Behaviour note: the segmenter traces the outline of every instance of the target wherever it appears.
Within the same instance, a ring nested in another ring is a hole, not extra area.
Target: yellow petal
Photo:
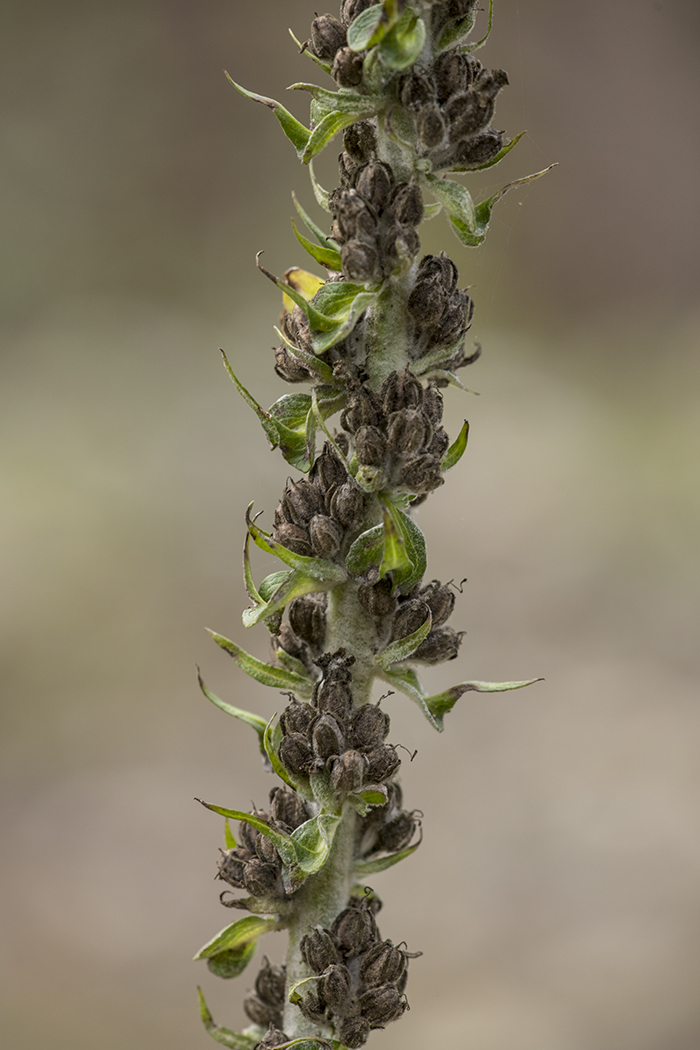
[[[287,270],[284,274],[284,280],[304,296],[305,299],[309,300],[317,293],[321,286],[325,283],[324,279],[298,267],[294,267]],[[287,312],[291,312],[295,305],[292,299],[284,293],[283,298],[284,307]]]

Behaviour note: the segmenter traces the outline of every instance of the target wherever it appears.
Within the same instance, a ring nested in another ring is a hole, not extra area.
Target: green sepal
[[[265,720],[256,715],[228,704],[210,691],[205,684],[200,673],[199,668],[197,668],[198,681],[201,689],[206,698],[222,711],[244,722],[252,727],[258,734],[261,751],[264,753],[263,738],[266,724]]]
[[[328,773],[325,770],[319,773],[311,773],[309,776],[309,785],[314,800],[324,812],[336,815],[340,814],[342,810],[342,805],[338,803],[338,798],[331,787]]]
[[[441,731],[445,728],[441,720],[435,717],[426,702],[426,697],[416,672],[410,667],[400,667],[394,666],[390,669],[379,670],[378,675],[385,682],[406,695],[417,704],[428,721],[436,730]]]
[[[382,38],[377,49],[380,60],[388,68],[395,71],[404,69],[411,65],[419,58],[425,42],[426,31],[424,22],[408,6],[398,21]]]
[[[456,167],[447,169],[452,172],[469,172],[485,170],[494,166],[500,162],[516,145],[525,136],[526,130],[518,134],[499,150],[499,152],[490,160],[482,164],[471,166]]]
[[[390,868],[415,852],[421,844],[422,835],[418,842],[397,852],[373,860],[356,862],[354,871],[356,876],[362,878]]]
[[[380,564],[384,543],[384,525],[378,525],[360,534],[349,549],[345,560],[348,571],[354,576],[362,576],[371,566]]]
[[[330,91],[314,84],[301,82],[290,85],[288,90],[301,90],[310,92],[315,102],[319,104],[321,113],[325,115],[335,112],[340,113],[357,114],[370,111],[377,112],[383,103],[383,99],[379,96],[375,97],[365,94],[359,94],[348,90]]]
[[[405,549],[403,538],[399,532],[388,506],[383,504],[383,547],[382,558],[379,568],[379,579],[383,578],[389,572],[394,572],[396,581],[409,575],[413,567]]]
[[[465,420],[463,425],[457,438],[450,446],[441,461],[441,471],[446,472],[457,464],[466,450],[469,430],[469,423]]]
[[[292,222],[293,229],[298,241],[307,252],[315,261],[333,271],[342,271],[342,261],[339,253],[331,249],[327,249],[320,246],[316,245],[299,232],[293,219]]]
[[[316,224],[299,202],[293,191],[292,196],[295,207],[300,217],[309,230],[314,236],[320,246],[330,251],[339,252],[339,245],[337,241],[325,234],[321,228]]]
[[[289,577],[289,570],[280,570],[270,574],[263,579],[260,586],[260,596],[263,602],[268,602],[272,596],[278,589]]]
[[[323,360],[315,355],[295,346],[286,337],[278,327],[274,326],[274,330],[291,354],[310,371],[311,375],[316,377],[321,383],[332,384],[334,380],[333,371]]]
[[[550,171],[559,164],[553,163],[543,170],[513,181],[476,206],[475,210],[477,230],[480,234],[479,244],[484,239],[490,220],[493,207],[510,189],[527,184],[539,178]]]
[[[263,737],[264,749],[274,772],[291,788],[296,789],[296,785],[291,779],[289,774],[278,756],[273,739],[273,723],[276,716],[275,714],[267,725]]]
[[[371,785],[364,789],[358,793],[352,793],[347,796],[347,800],[361,817],[366,816],[372,806],[387,804],[388,794],[384,785]]]
[[[226,849],[231,849],[236,848],[237,842],[232,832],[228,818],[225,818],[225,827],[224,836]]]
[[[206,1031],[215,1041],[231,1050],[251,1050],[257,1041],[256,1037],[234,1032],[226,1028],[216,1025],[206,1003],[202,990],[198,986],[199,1007],[201,1019]]]
[[[320,59],[307,47],[298,40],[293,31],[290,28],[288,31],[292,39],[299,48],[301,53],[305,54],[330,76],[331,74],[331,65]]]
[[[250,512],[253,505],[252,501],[246,512],[246,523],[253,540],[259,548],[275,556],[295,570],[322,583],[341,583],[346,580],[347,575],[343,567],[325,559],[298,555],[279,543],[257,526],[250,516]]]
[[[442,205],[438,203],[424,205],[424,209],[423,222],[428,221],[439,215],[442,210]]]
[[[416,376],[423,376],[429,373],[435,372],[441,364],[450,359],[464,343],[466,333],[463,333],[454,343],[447,347],[438,348],[429,352],[415,362],[412,369]]]
[[[399,19],[398,3],[394,0],[384,0],[384,2],[368,8],[353,19],[347,34],[347,47],[356,52],[360,52],[368,49],[377,44]]]
[[[316,178],[312,160],[308,164],[310,179],[315,198],[321,208],[330,214],[329,196],[329,192],[322,187]]]
[[[432,623],[432,615],[429,610],[428,616],[422,625],[413,633],[388,645],[375,659],[376,664],[387,670],[391,665],[408,659],[429,634]]]
[[[530,680],[500,683],[495,683],[475,681],[461,683],[441,693],[425,698],[426,705],[441,729],[443,728],[443,719],[445,714],[449,712],[457,701],[465,692],[472,691],[483,693],[503,692],[513,690],[520,689],[544,680],[543,678],[536,678]]]
[[[300,159],[302,159],[311,136],[311,131],[298,121],[288,110],[275,100],[249,91],[238,84],[226,72],[225,75],[232,85],[243,95],[272,109],[281,125],[286,136],[292,143]]]
[[[493,12],[494,0],[489,0],[489,10],[487,27],[485,35],[478,41],[472,44],[465,45],[461,50],[465,53],[472,53],[478,50],[486,44],[491,32],[493,24]]]
[[[328,143],[343,129],[356,122],[376,115],[381,107],[383,99],[370,96],[358,96],[364,99],[373,99],[371,105],[366,105],[359,109],[343,110],[337,110],[329,112],[318,122],[311,132],[308,142],[301,156],[302,162],[306,164],[323,150]]]
[[[314,685],[309,678],[273,666],[256,658],[230,640],[207,628],[208,633],[218,645],[232,656],[239,668],[252,678],[264,685],[281,690],[290,690],[298,692],[303,696],[310,696]],[[265,599],[261,586],[261,596]],[[214,700],[219,705],[223,702]],[[278,589],[274,587],[271,593]],[[252,718],[257,716],[248,716]]]
[[[425,538],[421,530],[413,520],[395,502],[387,501],[385,507],[391,517],[394,526],[399,536],[410,567],[406,570],[401,569],[394,573],[393,579],[395,584],[404,593],[408,593],[423,576],[427,566],[427,559]]]
[[[235,820],[244,821],[249,824],[266,837],[270,839],[285,864],[290,865],[295,864],[296,856],[291,837],[287,834],[271,828],[268,823],[252,814],[210,804],[200,799],[195,799],[212,811]]]
[[[278,920],[274,918],[263,918],[256,916],[247,916],[231,924],[225,928],[210,941],[202,947],[194,957],[194,961],[211,958],[225,951],[240,950],[252,944],[251,955],[254,950],[258,940],[263,934],[272,930],[278,926]]]
[[[246,591],[251,600],[257,604],[263,603],[263,600],[255,584],[253,579],[249,553],[250,532],[246,532],[243,555],[244,582]]]
[[[298,868],[306,876],[321,870],[327,859],[342,816],[330,813],[321,813],[301,825],[292,832],[292,838],[296,852]]]
[[[308,576],[301,572],[293,570],[288,573],[283,581],[268,601],[245,610],[242,615],[243,625],[247,628],[254,626],[262,620],[268,619],[280,613],[293,598],[302,596],[306,594],[330,589],[329,587],[321,585],[318,580]]]
[[[302,1001],[302,996],[297,991],[298,988],[310,982],[319,980],[320,975],[314,975],[301,979],[290,986],[288,993],[288,1000],[290,1003],[297,1004]]]

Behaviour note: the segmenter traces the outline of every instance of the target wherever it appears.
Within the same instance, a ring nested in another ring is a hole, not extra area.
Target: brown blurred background
[[[221,71],[272,97],[317,72],[290,43],[287,25],[304,38],[315,6],[278,0],[2,0],[1,23],[2,497],[2,933],[3,1045],[14,1050],[193,1050],[211,1045],[197,1018],[194,987],[201,979],[217,1021],[235,1028],[244,1023],[240,1003],[255,971],[228,985],[188,960],[227,921],[213,879],[221,822],[191,801],[197,795],[232,807],[264,802],[269,788],[250,733],[208,705],[195,688],[194,661],[219,695],[270,716],[280,698],[245,679],[202,632],[208,624],[265,656],[266,631],[241,629],[243,510],[250,498],[270,515],[286,474],[220,368],[218,346],[225,347],[241,377],[266,405],[285,391],[270,369],[278,296],[253,268],[257,249],[276,273],[304,260],[290,228],[292,187],[313,207],[308,180],[271,114],[236,95]],[[418,517],[429,538],[429,576],[469,578],[453,622],[469,631],[459,660],[425,676],[436,689],[461,679],[547,678],[527,692],[463,698],[439,737],[405,698],[391,698],[392,738],[420,751],[403,775],[407,804],[425,811],[425,844],[413,859],[373,881],[385,901],[381,932],[426,954],[412,965],[409,1018],[372,1038],[378,1050],[696,1050],[700,1044],[700,900],[698,646],[698,362],[700,8],[694,0],[501,0],[484,61],[508,69],[512,83],[499,102],[497,126],[530,134],[499,168],[471,180],[481,192],[559,160],[557,170],[500,203],[486,247],[474,253],[457,245],[440,217],[424,229],[424,250],[450,249],[478,305],[473,331],[485,354],[466,380],[481,396],[448,392],[452,432],[467,414],[473,427],[467,456]],[[318,170],[333,185],[333,148]],[[281,959],[283,942],[271,937],[264,950]],[[289,105],[304,119],[305,96],[293,96]]]

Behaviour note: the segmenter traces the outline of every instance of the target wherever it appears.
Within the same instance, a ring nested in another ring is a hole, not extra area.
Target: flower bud
[[[256,847],[256,851],[258,858],[265,863],[273,865],[279,869],[280,861],[279,856],[273,843],[268,837],[260,833],[257,838]],[[279,828],[276,830],[283,830],[287,831],[286,826],[284,829]]]
[[[294,830],[309,819],[303,800],[296,791],[276,786],[270,791],[270,821],[281,822]]]
[[[366,121],[360,121],[350,125],[344,132],[343,141],[345,150],[359,162],[366,163],[370,161],[377,149],[377,140],[376,131],[373,125]]]
[[[227,850],[221,850],[221,856],[218,862],[218,871],[217,878],[227,882],[231,886],[238,889],[244,889],[244,882],[243,875],[246,862],[250,859],[250,855],[247,850],[241,850],[239,847]]]
[[[463,632],[457,632],[445,625],[432,630],[412,655],[412,659],[420,660],[429,664],[435,664],[456,658],[462,640]]]
[[[346,45],[346,30],[336,19],[329,15],[324,15],[314,19],[311,26],[311,39],[309,45],[311,51],[321,60],[332,61],[337,51]]]
[[[407,954],[387,940],[369,948],[363,957],[360,966],[359,975],[362,981],[369,987],[377,987],[384,984],[399,982],[407,968]]]
[[[364,498],[362,490],[351,480],[342,485],[334,492],[330,505],[331,516],[347,530],[354,531],[361,526],[364,514]]]
[[[365,775],[365,782],[378,784],[390,778],[397,770],[401,763],[394,748],[387,744],[383,744],[368,752],[366,756],[368,764]]]
[[[253,897],[267,897],[275,894],[278,887],[279,870],[276,865],[264,862],[257,858],[253,858],[244,868],[244,886]]]
[[[259,832],[250,824],[246,821],[240,821],[238,825],[238,837],[241,844],[252,855],[257,853],[257,844],[259,836]],[[264,811],[260,811],[254,809],[252,814],[263,819],[267,819],[267,815]]]
[[[349,970],[344,964],[336,964],[329,967],[323,977],[318,983],[319,993],[322,998],[330,1008],[336,1011],[345,1011],[352,996],[352,984]]]
[[[443,483],[440,462],[435,456],[424,453],[416,456],[406,462],[401,471],[399,481],[401,487],[411,492],[418,494],[432,491]]]
[[[423,409],[426,414],[436,428],[442,420],[443,410],[443,399],[436,386],[431,383],[424,392],[423,403]]]
[[[387,449],[387,440],[377,427],[371,426],[362,426],[357,430],[355,438],[357,457],[361,464],[371,466],[382,466]]]
[[[473,166],[480,166],[486,164],[496,156],[503,146],[503,134],[492,128],[488,128],[478,135],[460,142],[457,146],[452,158],[452,164],[466,167]]]
[[[352,792],[358,791],[363,782],[363,777],[367,764],[363,755],[354,750],[347,750],[337,759],[333,761],[330,776],[330,783],[333,791]]]
[[[304,702],[300,702],[295,699],[283,710],[279,722],[282,731],[284,735],[297,734],[306,735],[313,721],[316,716],[316,712],[310,704]]]
[[[438,103],[443,104],[453,95],[466,90],[469,80],[468,65],[464,57],[456,50],[449,50],[441,53],[434,63],[431,71],[435,82]]]
[[[370,1026],[368,1021],[362,1016],[352,1016],[346,1018],[339,1029],[338,1036],[343,1046],[350,1050],[357,1050],[365,1044],[368,1038],[370,1031]]]
[[[358,15],[368,8],[379,2],[379,0],[343,0],[341,7],[341,19],[345,25],[349,25]]]
[[[439,255],[425,255],[421,261],[418,268],[417,281],[424,280],[435,277],[441,282],[450,294],[455,290],[458,280],[458,271],[456,266],[443,250]]]
[[[347,47],[341,47],[335,55],[331,71],[331,75],[341,87],[354,87],[362,83],[363,65],[363,57]]]
[[[245,997],[243,1005],[245,1013],[253,1023],[265,1028],[272,1024],[281,1022],[281,1012],[279,1008],[268,1004],[264,1002],[254,993],[250,993]]]
[[[439,581],[433,580],[419,591],[420,598],[427,603],[432,615],[432,630],[444,624],[451,615],[454,609],[456,599],[454,591],[447,585],[443,586]]]
[[[452,294],[448,310],[433,333],[433,338],[436,345],[452,346],[470,327],[474,312],[474,303],[465,291],[455,290]]]
[[[419,111],[416,122],[416,130],[421,147],[427,151],[435,149],[441,145],[445,136],[445,122],[438,106],[434,103],[430,103]]]
[[[402,79],[400,90],[400,102],[404,108],[414,112],[435,101],[435,86],[432,79],[415,73],[409,73]]]
[[[361,284],[376,284],[381,278],[381,272],[377,250],[371,245],[354,239],[346,242],[341,248],[341,257],[343,272],[348,281]]]
[[[316,459],[310,474],[311,480],[320,491],[325,493],[329,488],[344,484],[348,477],[346,470],[330,443],[326,443],[322,454]]]
[[[319,770],[323,767],[323,763],[319,763],[309,743],[306,738],[297,733],[290,733],[283,738],[279,747],[279,758],[288,771],[293,775],[306,775]]]
[[[426,451],[432,456],[441,460],[448,448],[450,443],[448,433],[440,426],[434,433],[433,438],[427,446]]]
[[[387,202],[393,189],[394,182],[392,169],[388,164],[381,162],[374,162],[366,165],[359,174],[356,181],[356,190],[364,200],[370,204],[379,212]]]
[[[400,604],[395,616],[392,631],[391,640],[395,641],[411,635],[421,627],[429,617],[429,608],[426,602],[418,598],[405,600]]]
[[[308,320],[299,306],[295,305],[291,313],[284,313],[282,320],[282,329],[284,334],[293,345],[313,353],[313,349],[309,327]]]
[[[312,555],[312,550],[306,530],[296,525],[290,524],[283,524],[272,529],[272,538],[294,553],[308,557]]]
[[[449,291],[439,279],[435,277],[423,279],[419,277],[407,301],[408,312],[417,324],[422,327],[430,327],[439,323],[449,305]]]
[[[378,848],[388,852],[396,852],[408,846],[416,827],[416,822],[412,815],[405,811],[401,811],[395,818],[382,826],[378,833]],[[395,978],[385,978],[389,980]]]
[[[273,966],[265,956],[262,965],[255,982],[255,990],[258,996],[263,1002],[280,1009],[284,1006],[285,994],[286,970],[284,966]]]
[[[343,753],[345,744],[342,732],[336,720],[333,716],[325,714],[319,717],[314,725],[312,735],[312,743],[315,754],[325,763],[331,756],[338,756]]]
[[[330,1019],[330,1015],[321,997],[316,992],[308,992],[298,1004],[300,1010],[304,1017],[316,1024],[325,1025],[329,1023]]]
[[[290,625],[295,634],[304,641],[315,647],[322,647],[326,630],[326,607],[325,596],[320,600],[310,594],[294,599],[289,603],[288,612]]]
[[[368,905],[364,901],[357,905],[351,905],[339,913],[332,926],[331,932],[335,938],[340,950],[346,958],[350,959],[362,954],[378,939],[378,935],[376,923]]]
[[[379,396],[383,411],[386,417],[399,410],[419,407],[422,401],[423,391],[422,384],[407,368],[404,370],[391,372],[383,384]]]
[[[390,717],[380,708],[373,704],[365,704],[354,713],[351,721],[350,738],[353,747],[362,751],[368,751],[382,744],[388,734],[390,726]]]
[[[284,509],[292,523],[301,526],[307,526],[315,514],[321,513],[322,507],[322,500],[315,486],[305,479],[298,481],[290,481],[287,485],[283,499]]]
[[[331,558],[338,552],[343,538],[342,530],[332,518],[324,514],[316,514],[309,523],[309,533],[313,552],[316,557],[323,558]]]
[[[324,679],[328,682],[336,682],[349,683],[352,679],[352,674],[349,669],[355,662],[355,657],[352,655],[348,655],[344,648],[340,648],[333,653],[325,653],[317,659],[316,664],[324,672]],[[321,688],[322,684],[321,682],[317,688]]]
[[[288,1036],[282,1031],[272,1026],[271,1025],[262,1040],[254,1044],[252,1050],[275,1050],[279,1047],[284,1045],[290,1041]]]
[[[423,221],[424,211],[423,199],[419,186],[414,180],[410,182],[399,184],[394,191],[390,203],[397,222],[401,224],[416,227]]]
[[[387,430],[388,434],[388,445],[390,452],[396,455],[408,455],[416,452],[432,439],[432,427],[429,421],[422,411],[418,409],[395,411],[389,418]]]
[[[349,685],[345,682],[329,680],[325,678],[316,686],[314,693],[314,701],[320,713],[327,713],[333,716],[340,726],[344,727],[349,719],[352,708],[352,693]]]
[[[300,945],[300,953],[303,960],[314,973],[320,973],[329,967],[341,961],[334,939],[327,930],[316,928],[302,938]]]
[[[375,236],[377,225],[377,216],[369,204],[353,188],[343,191],[337,198],[335,208],[335,217],[342,240],[346,241],[357,238],[366,238],[371,240]]]
[[[292,383],[309,382],[312,378],[311,373],[291,352],[285,345],[274,349],[275,357],[275,362],[274,369],[278,376],[287,382]]]
[[[340,420],[342,428],[353,434],[363,425],[375,426],[379,421],[379,414],[377,401],[375,395],[367,387],[361,386],[349,393],[346,407],[341,414]]]
[[[386,984],[376,988],[369,989],[361,996],[359,1002],[359,1007],[361,1014],[369,1023],[371,1028],[382,1028],[385,1024],[400,1018],[408,1007],[406,1001],[402,999],[398,990],[393,984]]]

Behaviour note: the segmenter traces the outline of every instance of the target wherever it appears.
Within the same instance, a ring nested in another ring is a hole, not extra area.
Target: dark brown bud
[[[404,464],[400,476],[399,483],[401,487],[417,494],[432,491],[444,483],[438,458],[426,453],[417,455]]]
[[[289,1037],[283,1031],[271,1026],[261,1041],[253,1045],[253,1050],[275,1050],[289,1042]]]
[[[248,850],[235,849],[221,850],[221,856],[218,863],[218,878],[226,882],[233,887],[239,889],[244,889],[244,882],[243,875],[246,862],[251,859]]]
[[[294,553],[309,557],[313,554],[306,530],[297,525],[289,524],[282,524],[273,528],[272,535],[273,539]]]
[[[309,533],[313,552],[316,557],[323,558],[332,558],[340,548],[343,536],[342,531],[336,522],[330,517],[324,514],[316,514],[309,523]]]
[[[371,947],[366,953],[361,961],[359,973],[361,979],[368,987],[377,987],[384,984],[399,982],[407,968],[407,960],[406,953],[387,940]]]
[[[365,775],[365,782],[378,784],[390,778],[397,770],[401,763],[394,748],[387,744],[383,744],[369,751],[366,757],[368,764]]]
[[[349,970],[342,964],[336,964],[328,968],[322,979],[318,982],[319,994],[331,1009],[344,1012],[347,1007],[352,996],[352,984]]]
[[[429,617],[429,608],[425,601],[416,598],[404,601],[400,604],[395,616],[391,637],[392,641],[404,638],[412,634],[420,628]]]
[[[343,140],[345,150],[359,162],[366,163],[370,161],[377,149],[377,142],[376,131],[373,125],[366,121],[360,121],[351,125],[344,131]]]
[[[448,50],[439,55],[432,67],[432,72],[436,87],[437,99],[439,103],[443,104],[453,95],[466,90],[469,80],[469,74],[468,65],[464,57],[457,50]]]
[[[279,870],[276,865],[264,862],[257,858],[253,858],[244,868],[244,886],[253,897],[267,897],[275,894],[278,887]]]
[[[313,378],[308,370],[294,355],[285,345],[274,349],[275,357],[274,371],[286,382],[293,383],[308,382]]]
[[[325,653],[317,659],[316,664],[324,672],[324,678],[328,681],[348,683],[352,680],[352,674],[349,669],[355,662],[355,657],[352,655],[348,655],[344,648],[340,648],[333,653]],[[318,687],[321,688],[321,682]]]
[[[392,820],[383,825],[378,834],[378,848],[390,852],[396,852],[405,848],[409,843],[415,831],[416,823],[412,815],[403,810]],[[395,978],[385,978],[390,981]]]
[[[373,616],[381,620],[394,614],[397,604],[397,600],[392,594],[393,585],[389,576],[385,576],[374,585],[363,585],[358,588],[358,598],[363,608]]]
[[[452,346],[469,328],[474,314],[474,303],[465,291],[455,290],[452,294],[448,310],[434,332],[433,337],[436,345]]]
[[[368,283],[375,284],[382,278],[378,253],[372,245],[354,239],[346,242],[341,249],[342,268],[347,280],[354,283],[364,284]]]
[[[320,513],[322,509],[322,501],[317,489],[311,482],[304,480],[298,481],[289,481],[283,499],[285,510],[293,523],[302,527],[307,526],[314,515]]]
[[[319,717],[313,728],[312,737],[312,742],[315,753],[324,763],[332,756],[338,756],[343,753],[345,744],[342,732],[337,722],[333,716],[326,714]]]
[[[409,455],[419,450],[432,439],[432,427],[429,421],[422,411],[418,409],[396,411],[390,416],[387,429],[389,450],[395,455]]]
[[[282,711],[279,723],[282,731],[285,735],[294,734],[306,735],[313,721],[316,716],[316,712],[310,704],[295,700]]]
[[[278,869],[280,864],[279,856],[271,839],[259,832],[257,839],[256,846],[256,851],[258,858],[265,863],[273,865]]]
[[[370,205],[353,188],[344,191],[338,196],[336,206],[336,220],[341,237],[345,241],[364,238],[371,240],[375,235],[377,224],[377,217]]]
[[[391,205],[396,221],[404,225],[417,226],[423,221],[424,210],[423,199],[419,186],[414,180],[409,183],[403,183],[397,186],[392,196]]]
[[[340,421],[343,428],[353,434],[363,425],[375,426],[379,421],[379,412],[377,398],[367,387],[361,386],[349,393],[346,407],[341,414]]]
[[[357,1050],[365,1044],[369,1036],[370,1030],[370,1024],[363,1016],[351,1016],[344,1020],[338,1032],[338,1037],[347,1050]]]
[[[279,757],[286,769],[293,775],[307,775],[312,772],[319,771],[323,764],[318,762],[310,745],[306,738],[297,733],[290,733],[284,737],[279,746]]]
[[[270,814],[271,820],[284,823],[293,830],[309,819],[304,802],[296,791],[277,786],[270,791]]]
[[[407,306],[410,315],[420,327],[432,327],[440,321],[448,307],[450,294],[444,284],[436,277],[425,279],[419,277],[408,299]]]
[[[343,0],[341,7],[341,19],[345,25],[349,25],[358,15],[371,6],[379,2],[379,0]]]
[[[320,59],[327,61],[332,61],[337,51],[346,45],[346,30],[337,20],[330,15],[324,15],[314,19],[311,26],[311,39],[309,45],[311,51]]]
[[[347,530],[353,531],[361,526],[364,514],[364,498],[362,490],[351,480],[342,485],[334,492],[330,506],[331,516]]]
[[[363,751],[368,751],[382,744],[388,734],[390,726],[390,717],[380,708],[373,704],[365,704],[354,713],[351,723],[350,739],[354,748]]]
[[[333,217],[337,217],[342,200],[345,191],[354,187],[355,180],[362,167],[362,163],[344,150],[339,156],[338,160],[340,172],[340,187],[332,191],[329,197],[329,206]],[[333,225],[332,235],[342,241],[343,237],[336,220]]]
[[[354,750],[347,750],[339,758],[334,760],[331,767],[330,780],[331,787],[334,791],[353,792],[358,791],[363,782],[363,775],[367,767],[366,761],[363,755]]]
[[[295,634],[304,641],[315,647],[322,647],[325,636],[326,626],[326,606],[325,595],[320,599],[310,595],[306,595],[292,600],[289,605],[288,610],[290,625]]]
[[[358,905],[352,905],[339,913],[334,922],[331,931],[335,938],[339,948],[346,958],[353,958],[363,953],[378,939],[378,935],[376,923],[368,905],[363,902]]]
[[[357,191],[364,200],[373,206],[379,212],[388,201],[394,186],[393,172],[388,164],[381,162],[374,162],[366,165],[359,174],[355,183]]]
[[[330,1017],[324,1002],[318,994],[314,992],[308,992],[298,1004],[300,1010],[307,1019],[317,1024],[328,1024]]]
[[[391,372],[383,384],[379,396],[383,411],[387,417],[397,410],[419,407],[422,401],[423,393],[422,383],[406,368],[405,370]]]
[[[300,953],[303,960],[314,973],[320,973],[341,961],[334,939],[328,931],[320,928],[316,928],[302,938],[300,945]]]
[[[423,410],[431,421],[436,428],[442,420],[443,412],[443,399],[436,386],[432,383],[424,390],[423,405]]]
[[[240,821],[238,825],[238,837],[239,841],[244,848],[248,850],[250,854],[255,854],[257,850],[257,843],[259,836],[259,832],[250,824],[246,821]],[[254,809],[253,815],[262,819],[267,820],[267,813]]]
[[[435,86],[432,79],[411,72],[402,79],[400,90],[400,102],[403,107],[412,111],[417,111],[429,104],[434,103],[435,99]]]
[[[313,348],[310,335],[308,321],[300,307],[295,305],[291,313],[284,313],[282,321],[282,327],[284,334],[292,344],[300,348],[313,352]]]
[[[438,106],[433,103],[425,106],[419,111],[416,122],[416,128],[420,144],[423,149],[429,151],[435,149],[442,144],[445,134],[445,122]]]
[[[273,966],[265,956],[262,965],[255,982],[255,990],[258,996],[263,1002],[280,1009],[284,1006],[285,998],[285,991],[286,971],[284,966]],[[394,978],[386,978],[389,980]]]
[[[310,475],[312,481],[324,494],[330,487],[342,485],[348,477],[345,467],[330,444],[326,443],[323,453],[316,459]]]
[[[329,680],[325,678],[315,687],[314,701],[320,713],[327,713],[333,716],[341,727],[345,726],[350,716],[352,708],[352,694],[350,686],[345,682]]]
[[[393,984],[387,984],[376,988],[369,989],[361,996],[359,1002],[359,1008],[362,1015],[369,1023],[372,1029],[383,1028],[387,1023],[399,1019],[409,1006]]]
[[[283,624],[277,636],[273,636],[272,641],[273,652],[277,654],[281,651],[305,664],[308,662],[308,651],[307,647],[303,641],[297,637],[289,625]]]
[[[341,47],[335,55],[331,71],[331,75],[341,87],[353,87],[361,84],[363,69],[363,57],[347,47]]]
[[[458,271],[456,265],[443,251],[439,255],[427,255],[422,258],[418,268],[417,281],[424,280],[435,277],[439,279],[451,295],[458,282]]]
[[[464,632],[457,632],[446,626],[433,629],[412,655],[412,659],[417,659],[429,664],[434,664],[454,659],[458,654]]]
[[[471,166],[478,167],[486,164],[496,156],[503,146],[503,133],[489,128],[480,134],[472,138],[467,139],[459,143],[452,158],[452,164],[467,167]]]
[[[448,448],[450,443],[448,433],[440,426],[435,432],[431,441],[427,446],[426,451],[435,457],[441,460]]]
[[[253,993],[249,993],[245,998],[243,1004],[245,1013],[252,1022],[264,1028],[281,1022],[281,1012],[279,1007],[273,1006],[262,1001],[259,996]]]
[[[373,426],[363,426],[358,429],[355,436],[357,457],[360,463],[371,466],[382,466],[387,449],[387,440],[379,429]]]
[[[443,586],[439,581],[433,580],[419,591],[420,598],[428,604],[432,614],[432,630],[444,624],[451,615],[454,609],[456,599],[454,591],[447,585]]]

